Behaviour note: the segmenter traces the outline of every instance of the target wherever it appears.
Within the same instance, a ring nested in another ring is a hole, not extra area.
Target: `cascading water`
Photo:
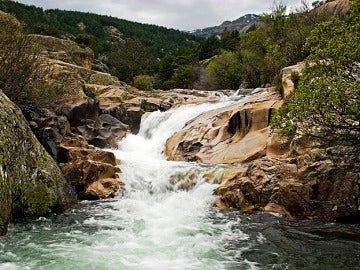
[[[235,211],[222,211],[210,206],[214,198],[211,192],[217,185],[204,180],[204,175],[213,172],[221,171],[224,166],[213,166],[201,164],[167,161],[163,153],[166,139],[179,129],[189,120],[203,112],[223,106],[245,97],[236,96],[232,98],[225,98],[219,102],[196,105],[188,105],[166,112],[154,112],[143,120],[139,134],[127,136],[119,145],[119,149],[113,151],[121,161],[122,178],[126,185],[126,197],[97,202],[83,202],[75,209],[67,213],[37,220],[30,223],[12,225],[7,236],[0,239],[0,269],[125,269],[154,269],[159,270],[182,269],[335,269],[344,265],[358,269],[360,258],[360,238],[357,226],[302,222],[289,222],[275,215],[262,213],[242,214]]]

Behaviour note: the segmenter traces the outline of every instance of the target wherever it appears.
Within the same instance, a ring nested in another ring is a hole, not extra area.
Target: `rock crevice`
[[[360,215],[360,154],[357,148],[339,147],[328,149],[316,149],[295,158],[279,159],[265,157],[251,162],[244,176],[238,176],[228,181],[222,186],[215,190],[215,194],[220,196],[214,204],[215,206],[228,208],[235,208],[243,211],[252,210],[262,210],[276,212],[281,214],[288,218],[305,219],[344,220],[359,221]]]

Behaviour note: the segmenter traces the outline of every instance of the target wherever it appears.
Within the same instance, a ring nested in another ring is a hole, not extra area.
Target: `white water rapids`
[[[221,210],[210,206],[215,197],[211,194],[217,185],[211,182],[205,182],[203,175],[213,175],[213,181],[226,165],[208,165],[193,163],[167,161],[163,153],[166,139],[176,131],[182,128],[187,121],[203,112],[230,104],[246,97],[235,96],[229,98],[225,97],[219,102],[196,105],[187,105],[170,111],[152,113],[143,121],[138,135],[129,135],[119,143],[119,150],[112,150],[121,161],[122,179],[126,185],[126,196],[108,200],[91,202],[87,201],[82,202],[74,209],[66,213],[19,224],[11,224],[8,235],[0,238],[0,270],[148,270],[187,270],[300,269],[360,269],[360,241],[359,226],[339,225],[334,223],[292,222],[271,214],[261,213],[242,214],[237,211]]]
[[[114,152],[121,161],[122,178],[126,185],[127,195],[116,203],[116,216],[121,215],[125,229],[115,236],[116,241],[122,244],[116,248],[116,252],[122,255],[124,269],[228,269],[227,265],[236,265],[226,252],[222,252],[225,241],[234,237],[246,239],[248,237],[239,231],[231,231],[231,222],[214,224],[213,220],[215,212],[209,213],[211,203],[214,199],[212,192],[216,186],[210,183],[206,183],[202,177],[204,173],[214,170],[214,166],[209,166],[193,163],[167,161],[164,155],[164,146],[167,138],[183,127],[185,123],[203,112],[218,108],[234,102],[231,98],[223,98],[221,102],[196,105],[188,105],[165,112],[155,112],[144,118],[138,135],[129,136],[119,143],[119,150]],[[190,180],[195,186],[190,190],[182,190],[177,187]]]

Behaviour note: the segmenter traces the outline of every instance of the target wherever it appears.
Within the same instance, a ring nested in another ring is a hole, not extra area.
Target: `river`
[[[244,214],[233,210],[221,210],[210,206],[215,197],[211,193],[217,186],[215,172],[219,172],[229,165],[208,165],[193,163],[167,161],[164,155],[164,146],[166,139],[179,129],[189,120],[205,111],[221,107],[238,101],[247,97],[238,95],[233,97],[223,97],[219,102],[196,105],[187,105],[165,112],[154,112],[143,120],[139,134],[128,136],[119,143],[119,149],[112,150],[121,161],[122,179],[126,185],[125,197],[99,201],[83,201],[70,211],[65,213],[10,226],[8,234],[0,239],[0,269],[74,269],[175,270],[210,269],[214,270],[229,269],[360,269],[360,226],[309,221],[289,221],[274,214],[256,212]],[[205,181],[203,176],[212,172],[215,181]]]

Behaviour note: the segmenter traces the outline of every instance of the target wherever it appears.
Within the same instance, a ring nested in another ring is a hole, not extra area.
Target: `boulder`
[[[302,71],[305,67],[305,63],[304,62],[300,62],[295,65],[283,68],[281,71],[282,83],[282,97],[285,99],[290,93],[294,91],[294,82],[295,76],[300,76]]]
[[[68,184],[62,174],[58,166],[38,141],[32,132],[19,108],[15,105],[0,91],[0,105],[1,109],[0,116],[0,235],[5,234],[10,220],[12,218],[36,217],[48,214],[49,212],[65,210],[71,206],[76,202],[76,195],[73,189]]]
[[[270,117],[272,110],[278,108],[281,103],[281,98],[278,92],[273,89],[263,89],[256,94],[250,96],[246,99],[237,103],[221,108],[206,112],[200,115],[187,123],[184,128],[168,139],[166,143],[166,154],[169,160],[188,161],[198,161],[204,163],[218,164],[221,163],[241,163],[250,161],[263,156],[266,154],[267,141],[270,134],[269,127]]]
[[[338,147],[327,149],[314,149],[307,153],[297,157],[284,159],[264,158],[256,160],[250,163],[246,172],[245,176],[237,176],[228,181],[222,186],[215,190],[215,194],[220,196],[214,205],[224,208],[235,208],[243,211],[252,210],[260,210],[276,212],[286,217],[296,219],[310,219],[359,221],[360,213],[360,156],[359,149],[347,147]]]
[[[57,115],[61,116],[65,116],[69,121],[71,126],[74,127],[78,126],[81,121],[85,119],[97,120],[99,116],[99,103],[90,98],[82,97],[71,97],[73,98],[64,99],[54,104],[54,109]]]
[[[103,199],[112,198],[116,196],[118,192],[123,193],[123,188],[124,184],[118,179],[112,178],[103,178],[94,182],[88,186],[85,192],[85,198],[89,199],[90,197],[95,195],[94,199],[95,198],[105,198]]]
[[[65,116],[57,116],[55,112],[48,108],[36,108],[25,110],[25,115],[29,123],[32,130],[40,142],[45,148],[48,153],[57,161],[58,159],[58,144],[62,141],[64,136],[71,133],[71,128],[69,122]]]
[[[106,86],[110,86],[108,85],[115,86],[121,86],[121,82],[119,81],[117,77],[110,75],[112,74],[102,72],[94,71],[93,72],[89,79],[87,83],[92,84]]]
[[[325,13],[334,16],[342,17],[349,14],[349,0],[335,0],[331,1],[325,1],[327,2],[314,9],[314,13],[315,12],[321,15],[323,13]]]
[[[117,167],[118,163],[113,153],[90,145],[80,136],[74,136],[70,137],[65,137],[63,141],[60,145],[59,156],[60,167],[66,179],[75,187],[80,199],[84,198],[86,196],[87,190],[93,183],[102,179],[113,179],[117,184],[111,194],[115,194],[121,187],[119,177],[120,169]],[[102,198],[102,194],[106,192],[100,192],[99,197]],[[92,189],[94,193],[97,190]],[[111,188],[107,185],[107,189]],[[106,195],[107,197],[111,195]]]
[[[77,132],[85,138],[90,144],[101,148],[112,147],[117,147],[117,142],[124,137],[125,137],[129,129],[129,127],[118,120],[114,117],[108,114],[103,114],[95,121],[90,119],[86,119],[82,120],[76,128]]]

